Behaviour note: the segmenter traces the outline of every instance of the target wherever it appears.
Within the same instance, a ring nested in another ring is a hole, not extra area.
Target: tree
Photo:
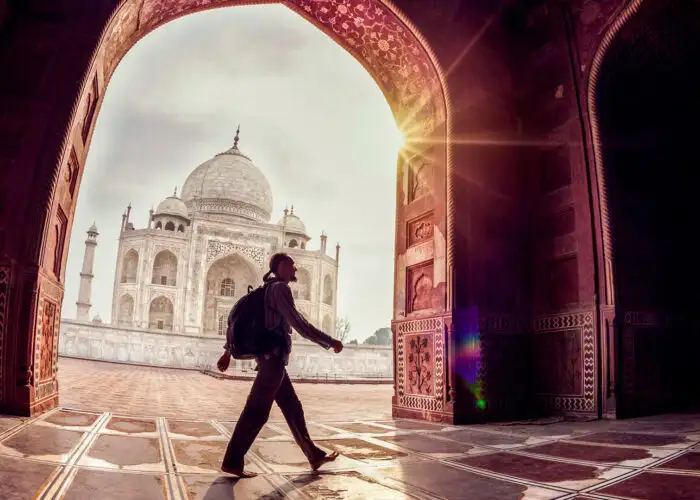
[[[367,338],[363,343],[367,345],[391,345],[392,341],[392,333],[390,327],[384,327],[375,331],[373,335]]]
[[[346,344],[351,345],[358,345],[358,343],[357,339],[354,339],[350,341]]]
[[[342,342],[347,338],[351,330],[351,325],[350,321],[346,318],[337,318],[336,323],[335,334],[336,332],[336,338]]]

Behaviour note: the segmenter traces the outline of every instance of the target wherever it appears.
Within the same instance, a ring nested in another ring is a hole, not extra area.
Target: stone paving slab
[[[568,422],[550,418],[549,422],[458,426],[390,418],[391,386],[296,384],[305,411],[311,435],[322,449],[340,452],[339,459],[313,474],[277,407],[246,458],[246,467],[260,475],[252,480],[237,480],[218,471],[227,442],[247,397],[250,382],[219,380],[193,372],[61,359],[61,395],[63,407],[35,419],[0,417],[0,499],[140,499],[193,500],[244,499],[461,499],[478,500],[515,499],[700,500],[700,414],[667,415],[623,421]]]
[[[567,499],[700,499],[700,440],[693,425],[678,426],[675,434],[656,430],[673,428],[674,415],[640,421],[642,432],[624,422],[583,424],[562,434],[562,426],[539,426],[537,433],[517,432],[506,426],[435,426],[397,419],[389,426],[386,419],[334,422],[310,421],[311,429],[341,428],[349,432],[316,437],[319,447],[340,452],[340,458],[314,474],[294,441],[274,430],[258,438],[246,459],[248,469],[260,473],[256,479],[238,480],[219,472],[220,463],[232,429],[232,422],[213,419],[143,418],[62,408],[26,422],[0,416],[0,443],[0,499],[123,499],[210,500],[238,498],[359,500],[364,499]],[[387,433],[356,432],[378,429]],[[282,429],[284,422],[269,425]],[[692,423],[686,415],[681,422]],[[503,449],[504,443],[515,448]]]

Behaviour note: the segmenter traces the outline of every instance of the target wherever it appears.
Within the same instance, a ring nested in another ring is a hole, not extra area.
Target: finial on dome
[[[177,186],[175,186],[173,194],[173,197],[177,197]]]
[[[288,207],[286,205],[284,211],[284,216],[287,217],[289,213]]]
[[[291,209],[290,215],[294,215],[294,207],[292,204]]]
[[[240,123],[237,128],[236,133],[234,140],[234,149],[238,149],[239,136],[240,132]]]

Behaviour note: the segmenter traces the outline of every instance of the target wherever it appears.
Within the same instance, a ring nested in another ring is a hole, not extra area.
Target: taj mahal
[[[122,216],[113,289],[111,323],[104,323],[99,316],[90,317],[94,257],[99,233],[95,224],[88,228],[75,319],[62,318],[59,339],[60,355],[108,361],[194,369],[211,368],[222,351],[229,312],[238,299],[260,284],[271,255],[282,250],[293,257],[297,266],[297,282],[291,285],[297,308],[306,319],[333,337],[336,323],[340,245],[335,245],[333,257],[328,255],[326,233],[321,234],[318,248],[312,249],[312,241],[301,218],[286,207],[278,223],[272,223],[273,197],[271,186],[264,174],[239,148],[240,127],[231,148],[202,163],[189,174],[178,196],[177,189],[150,211],[147,227],[137,229],[131,221],[131,205]],[[393,358],[390,346],[348,346],[339,356],[325,350],[295,334],[289,370],[293,376],[381,378],[393,375]],[[236,362],[241,371],[252,369],[252,361]]]

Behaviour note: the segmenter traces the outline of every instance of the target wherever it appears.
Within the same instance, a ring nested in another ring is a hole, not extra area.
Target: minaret
[[[288,209],[286,206],[284,210],[282,229],[282,247],[286,247],[286,228],[287,220],[289,213]]]
[[[336,245],[336,255],[335,253],[336,266],[340,265],[339,264],[339,261],[340,245],[338,242]]]
[[[80,276],[80,284],[77,305],[77,320],[82,321],[89,321],[89,312],[91,305],[91,286],[92,284],[95,249],[97,245],[97,240],[98,232],[95,223],[87,231],[88,236],[85,242],[85,251],[82,269]]]
[[[327,242],[327,236],[324,230],[321,234],[320,238],[321,246],[320,250],[324,255],[326,254]]]

